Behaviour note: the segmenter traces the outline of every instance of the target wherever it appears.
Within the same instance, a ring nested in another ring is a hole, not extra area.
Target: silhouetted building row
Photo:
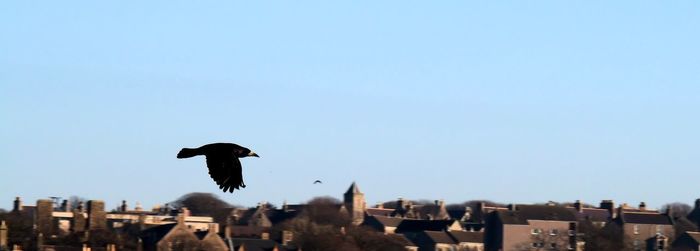
[[[406,250],[467,250],[471,251],[540,250],[583,250],[586,246],[586,234],[581,228],[581,223],[602,230],[620,231],[620,240],[635,250],[700,250],[700,232],[691,231],[676,233],[676,221],[668,211],[664,213],[648,208],[642,201],[637,208],[622,204],[618,206],[611,200],[603,200],[597,207],[586,205],[579,201],[565,205],[550,203],[534,205],[514,204],[499,206],[482,202],[473,204],[474,208],[468,206],[448,209],[443,200],[437,200],[432,203],[418,203],[400,198],[394,201],[367,208],[364,195],[354,181],[343,195],[343,202],[326,205],[323,209],[347,217],[349,224],[369,227],[379,232],[396,237],[404,242]],[[102,231],[133,234],[138,239],[137,250],[296,250],[294,230],[285,228],[284,223],[301,216],[308,210],[314,210],[313,205],[284,203],[279,209],[263,201],[253,208],[231,208],[224,225],[220,227],[211,216],[194,216],[185,208],[156,207],[148,212],[139,206],[130,211],[124,200],[117,209],[106,213],[104,201],[92,200],[72,206],[67,200],[59,203],[54,200],[39,199],[34,206],[23,205],[21,198],[16,198],[12,214],[27,216],[32,220],[34,230],[32,240],[40,251],[58,247],[50,243],[55,239],[77,234],[85,246],[90,235]],[[25,243],[13,242],[8,236],[8,225],[3,221],[0,225],[0,250],[20,249]],[[700,221],[700,198],[686,218],[696,229]],[[115,243],[103,243],[95,250],[118,250],[123,247]]]

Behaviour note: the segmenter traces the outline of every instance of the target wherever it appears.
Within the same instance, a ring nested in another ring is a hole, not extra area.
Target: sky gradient
[[[675,200],[690,204],[697,198],[700,129],[700,1],[439,1],[297,1],[289,2],[175,1],[57,2],[13,1],[0,4],[0,208],[10,209],[16,195],[32,206],[38,198],[78,196],[106,201],[109,210],[125,198],[132,207],[137,200],[147,207],[174,200],[187,192],[210,192],[233,204],[251,206],[260,201],[298,203],[320,195],[339,196],[356,180],[369,205],[402,197],[414,199],[443,199],[450,204],[479,198],[511,203],[581,200],[595,205],[604,198],[635,205],[642,201],[654,208]],[[224,195],[207,175],[203,158],[175,159],[178,149],[214,142],[234,142],[255,150],[263,158],[242,160],[247,188]],[[325,181],[321,186],[311,184],[317,179]]]

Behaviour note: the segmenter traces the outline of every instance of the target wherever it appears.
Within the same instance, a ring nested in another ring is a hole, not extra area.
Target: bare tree
[[[228,203],[222,200],[215,195],[210,193],[193,192],[182,196],[169,204],[176,208],[186,207],[190,211],[192,215],[209,216],[213,217],[215,221],[220,224],[226,224],[226,218],[234,207]]]
[[[317,224],[325,225],[329,225],[337,227],[347,227],[350,222],[350,218],[348,214],[340,211],[340,206],[342,203],[336,198],[325,196],[327,197],[316,197],[310,200],[307,204],[307,206],[303,213],[311,221]]]
[[[672,202],[674,203],[669,203],[662,206],[662,213],[668,213],[670,208],[670,216],[674,218],[684,217],[688,215],[692,210],[692,208],[690,205],[680,202]]]

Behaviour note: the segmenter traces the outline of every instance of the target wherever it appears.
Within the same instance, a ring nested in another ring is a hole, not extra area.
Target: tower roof
[[[358,187],[354,181],[346,192],[345,194],[357,194],[361,193]]]

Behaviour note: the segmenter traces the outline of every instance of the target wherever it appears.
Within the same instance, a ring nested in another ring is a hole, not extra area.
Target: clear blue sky
[[[339,196],[356,180],[370,204],[399,198],[444,199],[449,203],[478,199],[520,203],[581,200],[597,204],[602,198],[635,204],[645,200],[653,208],[674,200],[690,204],[700,195],[697,191],[700,141],[700,3],[696,1],[444,1],[296,1],[243,3],[239,1],[69,1],[5,1],[0,4],[0,208],[10,209],[14,196],[21,196],[32,206],[38,198],[78,196],[105,200],[111,209],[123,199],[149,207],[194,191],[216,193],[231,204],[252,205],[263,200],[277,204],[302,202],[319,195]],[[203,158],[181,160],[174,158],[180,147],[192,147],[212,142],[235,142],[255,150],[263,158],[242,160],[247,189],[223,195],[207,174]],[[311,185],[316,178],[324,181],[324,185]]]

